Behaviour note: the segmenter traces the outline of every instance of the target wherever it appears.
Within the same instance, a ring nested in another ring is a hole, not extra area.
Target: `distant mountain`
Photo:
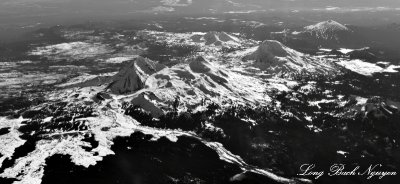
[[[199,43],[201,42],[205,42],[206,45],[225,46],[236,46],[240,45],[240,39],[236,37],[225,32],[220,32],[212,31],[205,34],[196,34],[191,37],[192,40]]]
[[[345,34],[353,32],[352,31],[344,25],[332,20],[328,20],[328,21],[319,22],[319,23],[305,27],[303,33],[310,33],[310,34],[318,39],[329,40],[335,40],[340,41],[341,37],[340,39],[341,34]]]
[[[333,20],[328,20],[304,27],[289,29],[285,29],[281,31],[270,32],[270,39],[278,40],[291,48],[310,54],[315,54],[321,48],[327,48],[335,50],[345,48],[355,50],[352,54],[352,58],[362,58],[370,61],[381,60],[390,60],[396,62],[400,56],[399,52],[394,49],[400,47],[400,39],[395,39],[400,33],[399,25],[395,23],[380,27],[364,27],[352,25],[345,25]],[[367,53],[359,48],[366,48],[366,47],[370,48]]]
[[[333,20],[329,20],[310,25],[305,27],[297,30],[292,30],[286,29],[280,32],[271,32],[271,38],[278,40],[288,45],[293,48],[302,48],[313,50],[320,47],[339,48],[344,47],[350,45],[358,45],[364,40],[357,37],[352,29],[344,25]]]
[[[400,23],[392,23],[388,25],[387,28],[390,30],[400,31]]]

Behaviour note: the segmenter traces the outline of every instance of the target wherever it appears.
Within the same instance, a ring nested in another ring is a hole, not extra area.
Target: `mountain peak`
[[[278,41],[274,40],[264,40],[259,46],[255,52],[245,58],[246,59],[250,60],[254,60],[259,63],[268,63],[272,65],[277,65],[278,60],[277,57],[281,58],[288,57],[297,57],[302,55],[302,54],[287,47]]]
[[[308,32],[309,33],[312,35],[318,37],[316,38],[321,38],[325,40],[338,40],[340,36],[338,34],[351,32],[351,31],[348,27],[333,20],[329,20],[327,21],[320,22],[318,23],[313,25],[307,26],[304,28],[306,33]]]
[[[333,32],[340,31],[349,31],[349,28],[348,28],[344,25],[337,22],[333,20],[329,20],[321,22],[320,22],[316,24],[308,26],[305,27],[306,30],[311,31],[325,31],[323,32],[329,31]]]
[[[210,71],[211,69],[206,65],[209,65],[209,62],[204,57],[200,56],[198,56],[198,57],[190,62],[189,66],[192,71],[198,73],[206,73]]]
[[[213,44],[217,46],[223,45],[223,43],[231,42],[234,43],[241,41],[236,37],[231,35],[225,32],[220,32],[212,31],[207,33],[204,36],[204,40],[206,41],[206,45],[210,45]]]
[[[274,40],[266,40],[262,42],[259,47],[259,51],[260,51],[265,54],[272,56],[285,57],[289,55],[289,53],[287,47],[283,45],[283,44],[278,41]]]
[[[117,94],[124,94],[134,92],[144,88],[144,84],[147,78],[151,75],[165,68],[165,66],[145,58],[139,56],[139,57],[129,62],[114,76],[113,81],[108,87],[112,93]]]

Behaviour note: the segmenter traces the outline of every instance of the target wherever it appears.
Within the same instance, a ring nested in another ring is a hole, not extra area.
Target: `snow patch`
[[[64,43],[53,45],[46,46],[42,47],[38,47],[30,52],[29,55],[42,56],[51,59],[56,60],[60,60],[64,59],[69,60],[78,60],[90,58],[93,58],[100,55],[111,53],[113,51],[108,46],[100,43],[75,42],[70,42],[68,43]]]
[[[399,71],[395,69],[400,69],[400,66],[397,66],[391,65],[386,68],[383,68],[373,63],[365,62],[361,60],[352,60],[348,61],[344,60],[342,60],[337,63],[345,68],[357,73],[367,76],[371,76],[375,73],[395,73],[399,72]]]
[[[119,57],[115,57],[107,59],[103,62],[107,63],[114,64],[119,64],[124,62],[129,61],[137,57],[138,56],[121,56]]]

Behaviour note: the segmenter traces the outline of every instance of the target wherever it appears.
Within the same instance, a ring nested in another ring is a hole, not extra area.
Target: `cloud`
[[[191,4],[192,4],[192,0],[186,0],[186,2],[182,2],[182,0],[161,0],[161,4],[162,2],[164,6],[187,6]]]
[[[316,11],[328,11],[341,13],[346,12],[370,12],[387,11],[395,11],[400,9],[398,8],[380,7],[340,7],[328,6],[324,8],[315,8],[311,10]]]
[[[152,7],[152,11],[157,12],[172,12],[176,10],[172,7],[158,6],[153,8]]]
[[[325,9],[329,11],[341,10],[339,9],[341,8],[332,6],[327,6]]]

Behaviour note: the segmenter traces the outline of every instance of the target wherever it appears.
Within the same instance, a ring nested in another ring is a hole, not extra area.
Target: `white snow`
[[[3,162],[5,159],[9,159],[13,156],[15,149],[23,145],[26,141],[20,138],[21,134],[21,133],[17,131],[17,129],[20,125],[20,124],[23,120],[22,118],[16,119],[9,119],[5,117],[0,117],[0,129],[5,128],[9,128],[9,133],[0,136],[0,154],[2,155],[0,158],[0,166],[1,168]]]
[[[133,59],[137,57],[138,56],[121,56],[119,57],[115,57],[107,59],[104,62],[106,63],[117,64],[132,60]]]
[[[301,73],[332,75],[337,74],[337,66],[332,62],[326,59],[322,58],[312,57],[308,55],[301,53],[290,48],[277,41],[273,40],[266,40],[260,44],[256,51],[242,58],[244,61],[251,60],[255,61],[255,66],[256,66],[270,74],[276,74],[280,73],[284,74]]]
[[[297,31],[293,31],[292,34],[295,35],[301,34],[301,32]]]
[[[345,151],[339,150],[338,149],[337,154],[342,155],[345,157],[348,157],[346,156],[350,153]]]
[[[113,145],[113,139],[117,137],[127,137],[136,132],[141,132],[145,134],[153,136],[152,141],[156,141],[162,137],[167,137],[170,141],[175,142],[182,136],[191,137],[197,139],[215,151],[219,155],[221,160],[237,165],[245,171],[253,171],[262,174],[275,180],[291,182],[292,180],[280,177],[268,171],[251,166],[244,162],[242,158],[233,154],[224,148],[222,144],[215,142],[210,142],[203,140],[192,132],[187,132],[176,130],[160,129],[142,126],[138,122],[122,113],[121,109],[110,109],[113,105],[103,104],[94,109],[98,117],[81,118],[76,120],[86,120],[90,130],[76,132],[64,132],[48,134],[48,139],[41,140],[36,143],[36,149],[24,157],[18,159],[14,165],[6,169],[0,175],[0,177],[19,179],[13,184],[40,184],[44,173],[44,168],[46,165],[46,159],[56,154],[69,155],[74,164],[86,167],[96,165],[97,162],[102,161],[103,157],[114,154],[110,147]],[[0,147],[0,154],[6,155],[0,159],[1,162],[7,157],[11,157],[15,149],[25,142],[19,138],[19,132],[15,130],[2,136],[2,140],[11,140],[0,142],[8,145]],[[94,135],[95,140],[100,144],[91,151],[87,151],[81,147],[91,147],[90,144],[82,140],[85,134],[89,132]],[[19,126],[23,119],[10,120],[0,117],[0,126],[5,126],[10,127]],[[64,97],[70,95],[66,91],[57,95],[58,98],[70,101]],[[118,103],[120,102],[112,100],[108,103]],[[70,133],[76,134],[73,136],[69,136]],[[57,135],[56,139],[51,138]]]
[[[311,101],[307,102],[311,105],[309,106],[318,106],[316,107],[321,108],[319,104],[330,103],[334,103],[338,101],[334,99],[330,100],[326,99],[321,99],[323,100],[315,101]]]
[[[110,95],[112,99],[107,99],[93,106],[96,117],[82,118],[76,120],[86,121],[89,127],[88,131],[55,132],[45,135],[50,138],[39,141],[35,150],[28,155],[17,160],[16,164],[8,168],[0,176],[21,179],[20,184],[39,184],[43,176],[45,164],[45,160],[55,154],[62,154],[70,156],[74,164],[86,167],[95,165],[106,156],[115,154],[111,149],[114,137],[126,137],[135,132],[142,132],[153,137],[152,142],[164,137],[175,143],[182,135],[198,139],[218,154],[221,160],[238,165],[245,171],[251,171],[271,177],[275,180],[289,183],[293,181],[275,175],[267,171],[249,165],[241,158],[225,149],[221,143],[204,141],[192,132],[144,127],[137,121],[123,114],[122,103],[129,102],[151,112],[162,113],[171,109],[171,105],[178,96],[180,103],[178,107],[179,112],[189,109],[202,110],[210,103],[216,103],[224,107],[230,104],[240,104],[253,107],[270,104],[272,99],[268,94],[273,91],[290,91],[299,86],[300,82],[277,76],[281,71],[294,72],[303,71],[327,75],[337,72],[338,66],[330,60],[311,56],[293,50],[276,41],[266,41],[259,45],[257,41],[243,39],[239,34],[216,32],[173,33],[150,31],[142,31],[138,33],[159,43],[165,43],[170,46],[177,45],[187,45],[200,47],[196,58],[188,58],[171,67],[155,69],[153,62],[133,62],[118,73],[112,73],[100,75],[83,74],[68,81],[58,87],[67,87],[93,80],[99,77],[109,77],[113,79],[107,82],[117,82],[122,79],[118,88],[131,81],[143,83],[141,87],[134,86],[128,95]],[[72,42],[36,48],[31,54],[56,59],[64,58],[75,59],[95,58],[106,63],[117,64],[136,59],[136,55],[108,55],[112,50],[102,43]],[[109,83],[104,82],[100,85],[85,87],[73,87],[49,93],[46,98],[53,101],[61,100],[70,104],[93,102],[92,97],[100,92],[110,92]],[[7,140],[0,143],[0,154],[5,155],[0,158],[0,166],[4,159],[13,155],[15,149],[24,143],[16,127],[20,126],[20,120],[3,125],[4,118],[0,118],[0,127],[5,126],[10,127],[10,133],[1,136],[0,140]],[[391,65],[385,68],[358,60],[351,61],[339,61],[338,64],[358,73],[371,74],[367,72],[398,72],[394,70],[400,67]],[[84,150],[81,146],[90,147],[91,145],[83,141],[84,135],[89,133],[93,135],[99,146],[91,151]],[[310,81],[300,87],[299,92],[308,93],[316,89],[316,82]],[[308,102],[313,106],[318,106],[322,103],[344,103],[340,101],[328,98]],[[227,54],[219,52],[225,46],[237,49]],[[356,97],[357,105],[364,105],[368,100],[364,98]],[[210,129],[223,132],[222,130],[209,123],[204,125]],[[317,133],[323,131],[317,127],[309,125],[309,130]],[[255,120],[245,117],[244,121],[255,124]],[[179,1],[169,1],[170,6],[179,4]],[[43,122],[50,122],[53,117],[46,117]],[[258,67],[260,63],[269,65],[265,68]],[[306,116],[306,120],[311,122],[314,117]],[[324,95],[331,95],[332,91],[324,91]],[[79,94],[79,100],[72,98],[75,94]],[[328,52],[332,50],[322,48],[321,51]],[[12,79],[11,74],[2,77]],[[121,74],[120,78],[112,77]],[[7,147],[1,145],[3,142]]]
[[[400,66],[397,66],[391,65],[386,68],[383,68],[375,64],[367,62],[365,62],[361,60],[351,60],[347,61],[345,60],[341,60],[337,63],[340,65],[354,72],[367,76],[371,76],[375,73],[397,73],[398,71],[394,69],[399,69],[400,67]]]
[[[318,50],[326,52],[331,52],[332,50],[333,49],[321,48]]]
[[[328,31],[334,31],[341,30],[348,31],[349,29],[345,26],[337,22],[332,20],[328,20],[328,21],[319,22],[319,23],[313,25],[307,26],[305,28],[306,30],[313,31],[323,32]]]
[[[139,57],[126,64],[113,78],[113,80],[109,88],[114,94],[122,94],[134,92],[143,88],[145,82],[149,76],[165,68],[165,66],[156,62],[150,60],[142,57]]]
[[[315,36],[319,38],[328,39],[337,39],[337,33],[342,32],[350,32],[351,30],[345,26],[337,22],[332,20],[328,20],[328,21],[319,22],[319,23],[313,25],[307,26],[304,28],[305,32],[308,32]]]
[[[344,54],[347,54],[353,51],[354,51],[354,49],[342,48],[341,47],[338,51]]]
[[[244,45],[246,45],[250,42],[245,42],[245,41],[237,37],[232,34],[224,32],[219,32],[213,31],[205,33],[201,32],[183,33],[158,32],[156,31],[142,31],[138,33],[156,39],[155,42],[166,43],[169,45],[183,45],[199,46],[199,49],[206,51],[211,50],[215,51],[216,50],[221,50],[222,46],[233,47],[238,47]],[[250,43],[254,43],[251,40]]]
[[[89,102],[93,102],[92,97],[100,92],[108,93],[115,87],[116,91],[128,89],[128,94],[110,94],[111,99],[106,99],[93,105],[96,117],[81,118],[75,120],[87,122],[89,130],[85,131],[55,132],[45,135],[49,138],[39,141],[35,150],[26,156],[17,160],[16,164],[6,169],[0,176],[21,179],[20,184],[39,184],[43,176],[45,160],[55,154],[62,154],[70,156],[74,164],[86,167],[94,165],[108,155],[114,154],[110,147],[114,144],[113,139],[119,136],[126,137],[135,132],[141,132],[153,136],[152,142],[164,137],[175,143],[181,135],[198,139],[218,154],[221,160],[238,165],[245,171],[253,171],[270,177],[276,180],[289,183],[294,181],[279,177],[269,172],[246,164],[243,159],[225,149],[221,143],[204,141],[194,133],[177,130],[160,129],[141,126],[139,122],[123,114],[122,103],[129,102],[155,114],[164,112],[170,109],[176,98],[179,97],[178,112],[184,111],[188,109],[200,110],[211,103],[216,103],[224,107],[230,104],[240,104],[253,107],[270,104],[271,98],[267,93],[273,91],[290,91],[299,86],[300,82],[277,76],[283,71],[290,72],[307,72],[327,75],[336,74],[338,66],[330,60],[310,56],[291,49],[276,41],[268,40],[257,46],[258,42],[245,39],[230,33],[214,32],[173,33],[150,31],[139,31],[146,38],[153,39],[159,43],[165,43],[170,46],[175,45],[184,45],[197,46],[200,50],[194,58],[188,58],[171,67],[157,67],[155,63],[142,58],[128,63],[126,67],[118,72],[99,75],[82,74],[58,86],[70,88],[48,93],[48,100],[66,102],[70,105],[80,105]],[[132,60],[137,56],[130,55],[108,55],[112,50],[102,43],[72,42],[36,48],[30,54],[56,59],[64,58],[77,59],[96,58],[107,63],[121,63]],[[12,156],[15,149],[25,142],[18,137],[21,133],[16,130],[21,123],[21,119],[15,120],[8,120],[0,117],[0,127],[10,127],[10,133],[1,136],[0,140],[6,140],[7,147],[0,145],[0,152],[3,156],[0,160],[0,164],[6,158]],[[398,66],[389,66],[385,68],[358,60],[337,62],[339,65],[364,74],[371,71],[394,72]],[[89,152],[82,148],[92,146],[82,140],[87,133],[93,134],[95,140],[99,143],[98,147]],[[113,79],[98,85],[85,87],[71,87],[71,86],[104,77]],[[310,81],[300,87],[299,92],[307,93],[316,90],[316,82]],[[323,99],[316,101],[310,101],[310,105],[317,106],[321,103],[338,102],[331,99]],[[219,52],[225,46],[238,49],[225,55]],[[367,99],[359,97],[355,97],[358,106],[366,103]],[[169,6],[179,6],[180,1],[163,1]],[[13,74],[0,74],[1,79],[12,79]],[[310,131],[319,132],[323,130],[309,124]],[[13,80],[5,82],[0,80],[0,86],[12,84]],[[205,125],[217,131],[223,131],[209,124]],[[254,120],[247,118],[242,119],[254,125]],[[43,122],[50,122],[53,117],[46,117]],[[312,121],[313,117],[307,115],[305,120]],[[331,95],[332,91],[324,91],[324,95]],[[79,94],[79,100],[74,99],[75,94]],[[262,68],[260,64],[268,67]]]
[[[38,47],[30,52],[29,54],[38,56],[42,56],[51,59],[56,60],[60,60],[64,59],[69,60],[77,60],[91,58],[105,54],[111,53],[113,50],[106,45],[99,43],[77,42],[70,42],[68,43],[64,43],[53,45],[46,46],[42,47]]]
[[[361,105],[361,106],[366,104],[368,100],[368,98],[365,98],[357,96],[358,97],[355,97],[356,102],[357,100],[357,104],[355,105]]]

